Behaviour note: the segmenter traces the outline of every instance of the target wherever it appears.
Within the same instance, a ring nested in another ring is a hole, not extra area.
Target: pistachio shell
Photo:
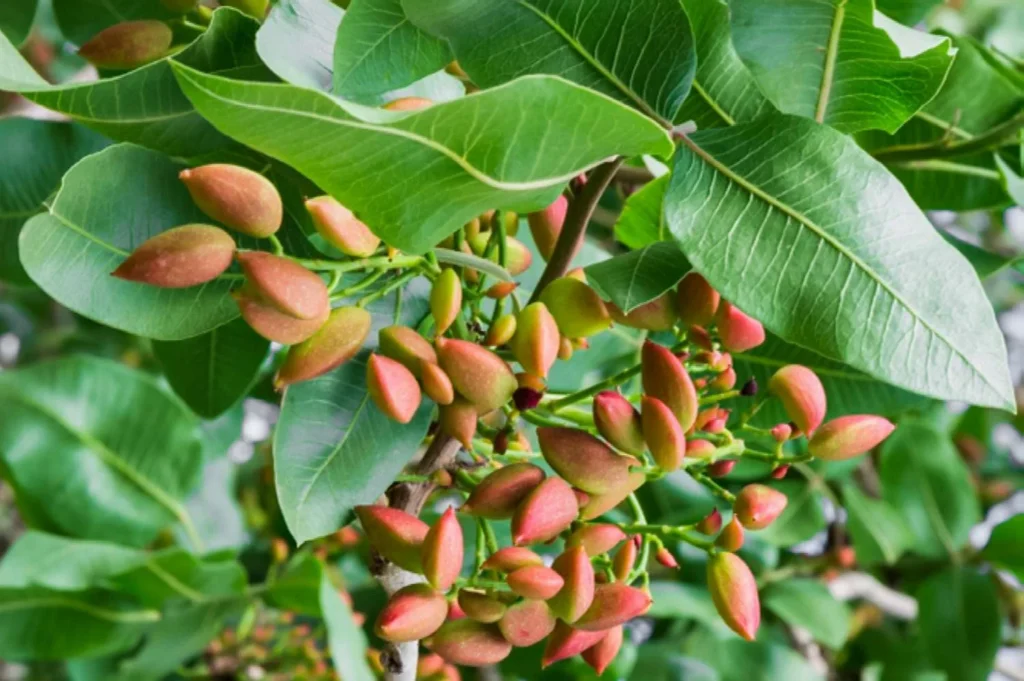
[[[112,273],[114,277],[165,288],[181,288],[193,286],[213,280],[229,267],[235,251],[235,242],[228,233],[214,226],[191,224],[170,229],[147,240],[134,250]]]
[[[720,299],[718,292],[713,289],[703,276],[695,272],[690,272],[682,279],[677,288],[677,311],[682,324],[687,327],[694,326],[706,327],[712,322],[719,307]]]
[[[458,577],[463,563],[464,549],[462,530],[453,510],[450,506],[428,531],[423,542],[421,556],[424,575],[432,586],[441,591],[447,591]]]
[[[319,235],[328,243],[347,255],[360,258],[370,257],[377,250],[381,240],[347,208],[331,196],[326,195],[306,200],[305,206],[311,217],[314,227]]]
[[[243,251],[236,255],[245,275],[247,284],[257,293],[264,302],[274,307],[281,312],[299,319],[314,319],[330,308],[328,292],[326,286],[320,277],[289,259],[260,251]]]
[[[684,432],[692,426],[697,416],[699,405],[696,389],[693,382],[681,361],[668,349],[650,341],[645,341],[642,350],[642,384],[645,393],[664,402],[675,415]]]
[[[429,640],[427,647],[452,664],[476,667],[497,664],[511,653],[511,644],[505,640],[497,626],[493,624],[485,624],[469,619],[446,622]]]
[[[130,69],[138,67],[160,58],[166,54],[173,41],[173,33],[168,25],[159,21],[144,20],[123,22],[109,27],[94,36],[80,47],[78,55],[100,69]]]
[[[547,262],[553,253],[564,222],[568,207],[568,201],[564,195],[560,195],[553,203],[543,210],[529,214],[527,218],[532,237],[542,258]]]
[[[421,359],[419,377],[424,391],[430,399],[440,405],[449,405],[455,400],[454,387],[446,374],[437,364]]]
[[[540,600],[524,600],[509,607],[498,624],[500,630],[504,638],[515,647],[528,647],[541,641],[553,631],[556,625],[556,619],[547,603]]]
[[[608,309],[614,322],[628,327],[652,331],[666,331],[672,328],[677,318],[674,300],[670,294],[666,293],[632,310],[627,314],[612,303],[608,303]]]
[[[598,523],[585,525],[573,533],[566,542],[566,548],[572,548],[578,546],[583,546],[588,555],[592,557],[606,553],[626,539],[626,535],[618,526],[611,524]]]
[[[492,323],[485,338],[484,343],[486,346],[496,347],[504,345],[510,342],[515,335],[517,328],[517,319],[515,315],[511,314],[506,314],[501,316]]]
[[[740,557],[732,553],[717,553],[709,557],[707,565],[708,587],[717,610],[725,623],[748,642],[754,640],[760,621],[760,606],[756,582],[750,570]]]
[[[573,623],[583,615],[593,602],[595,586],[595,576],[588,554],[582,545],[566,549],[552,564],[552,569],[560,575],[564,581],[564,587],[548,602],[556,616],[569,623]]]
[[[665,472],[671,472],[679,468],[686,454],[686,443],[685,432],[676,417],[665,403],[656,398],[644,395],[642,399],[642,412],[643,434],[655,463]]]
[[[381,108],[391,111],[410,111],[422,109],[433,105],[433,101],[427,98],[412,96],[398,98],[386,104]]]
[[[613,559],[612,566],[613,573],[616,579],[622,582],[626,581],[634,566],[638,555],[638,547],[635,541],[630,540],[622,544]]]
[[[437,334],[441,335],[452,325],[461,311],[462,297],[462,283],[457,273],[452,268],[446,268],[438,276],[432,287],[429,300],[431,312],[435,320]]]
[[[715,535],[720,531],[722,524],[722,517],[720,511],[715,507],[710,513],[697,523],[696,530],[701,533],[707,535]]]
[[[574,623],[577,628],[589,631],[602,631],[622,624],[645,612],[651,606],[651,599],[649,594],[637,588],[626,585],[620,582],[596,586],[592,603],[585,613]]]
[[[574,486],[590,494],[602,494],[621,486],[628,479],[630,467],[640,465],[635,458],[618,454],[600,440],[580,429],[563,427],[539,427],[536,433],[545,459],[557,473]]]
[[[418,379],[421,375],[421,362],[438,363],[438,357],[432,345],[411,327],[395,325],[381,329],[378,336],[379,340],[378,352],[383,355],[399,362],[412,372]]]
[[[604,636],[599,642],[582,653],[582,658],[600,677],[614,660],[620,650],[623,640],[623,627],[620,625],[607,631]]]
[[[508,574],[506,581],[514,593],[525,598],[539,600],[546,600],[553,597],[563,586],[564,580],[557,572],[550,568],[543,566],[527,566],[518,569]]]
[[[402,568],[419,574],[422,569],[421,554],[423,542],[430,528],[423,522],[414,516],[401,510],[380,506],[357,506],[354,510],[362,525],[370,545],[385,558]]]
[[[375,625],[375,633],[382,639],[393,642],[415,641],[430,635],[439,629],[446,619],[448,606],[444,595],[424,584],[413,584],[395,592],[377,618]]]
[[[607,632],[599,631],[586,631],[574,628],[564,622],[559,621],[548,639],[542,659],[542,668],[545,668],[556,662],[573,657],[583,652],[597,644],[603,639]]]
[[[421,402],[420,388],[413,374],[401,364],[394,360],[377,354],[372,354],[367,363],[367,391],[380,411],[392,419],[400,423],[408,423],[414,416]]]
[[[308,339],[291,347],[275,378],[275,387],[279,390],[289,385],[314,378],[333,370],[349,360],[359,352],[369,333],[372,321],[371,315],[364,309],[351,306],[335,308],[322,327]]]
[[[717,326],[722,345],[727,351],[734,353],[742,353],[761,345],[765,339],[764,327],[756,320],[750,317],[728,302],[723,300],[716,315]]]
[[[751,484],[744,487],[736,496],[734,503],[734,512],[739,521],[746,529],[759,530],[768,527],[783,511],[787,504],[788,500],[785,494],[764,485],[756,484]]]
[[[499,621],[506,612],[507,606],[499,598],[481,591],[466,589],[460,589],[458,596],[458,604],[466,616],[478,622],[491,623]]]
[[[249,236],[263,238],[275,233],[281,226],[283,215],[283,202],[274,184],[258,173],[243,167],[229,164],[211,164],[181,171],[179,178],[183,181],[196,205],[207,215],[227,226]]]
[[[516,359],[528,373],[545,378],[558,356],[560,340],[559,329],[554,319],[543,302],[537,302],[529,305],[521,311],[517,319],[515,334],[510,343],[510,347]]]
[[[569,527],[578,514],[578,503],[570,485],[558,477],[551,477],[546,479],[530,492],[516,509],[512,519],[512,538],[515,545],[524,545],[545,542],[555,537]]]
[[[607,329],[612,324],[608,308],[595,291],[586,284],[575,278],[566,276],[554,280],[544,290],[540,299],[548,308],[557,324],[557,328],[564,337],[574,338],[591,336]]]
[[[828,461],[845,460],[859,455],[871,450],[887,438],[896,427],[889,421],[881,417],[872,415],[851,415],[837,418],[826,423],[817,430],[809,442],[808,451],[814,456]]]
[[[629,495],[645,483],[647,478],[643,471],[636,471],[630,473],[622,484],[606,493],[598,495],[592,495],[585,505],[580,508],[580,520],[590,520],[596,518],[622,503]]]
[[[309,338],[328,320],[330,308],[324,308],[320,317],[308,320],[302,320],[283,313],[265,302],[247,284],[230,294],[235,300],[245,321],[260,335],[269,340],[287,345],[297,344]]]
[[[489,350],[471,342],[453,339],[439,338],[436,345],[438,362],[448,375],[457,392],[474,404],[481,413],[497,409],[508,401],[517,387],[515,376],[504,360]]]
[[[778,370],[772,377],[768,384],[769,392],[779,398],[789,418],[804,432],[812,435],[824,419],[827,407],[825,390],[819,378],[812,370],[800,365],[787,365]]]
[[[724,551],[731,552],[737,552],[742,546],[745,539],[745,533],[738,519],[734,516],[725,526],[715,541],[715,545]]]
[[[518,463],[506,466],[491,473],[476,486],[461,510],[477,516],[492,519],[511,518],[519,504],[546,478],[543,469],[528,463]]]
[[[628,400],[616,391],[602,391],[595,396],[593,402],[593,418],[599,433],[616,449],[638,456],[646,450],[641,423],[641,416]]]
[[[461,398],[456,398],[449,404],[439,406],[439,425],[441,432],[454,438],[458,441],[468,450],[472,450],[472,441],[476,432],[478,415],[475,406],[471,403]]]

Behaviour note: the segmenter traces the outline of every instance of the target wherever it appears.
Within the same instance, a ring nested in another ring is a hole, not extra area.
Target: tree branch
[[[951,158],[992,150],[1011,142],[1013,138],[1024,125],[1024,111],[981,134],[966,140],[957,142],[948,142],[944,141],[920,145],[910,145],[878,150],[872,154],[876,160],[888,164],[902,162]]]

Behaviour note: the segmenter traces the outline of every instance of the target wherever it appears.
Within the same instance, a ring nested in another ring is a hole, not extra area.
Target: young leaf
[[[324,91],[331,91],[333,69],[332,58],[338,26],[344,13],[342,9],[328,0],[280,0],[272,8],[268,17],[256,34],[256,47],[261,59],[283,81],[296,85]]]
[[[525,212],[547,206],[570,178],[613,155],[666,154],[672,146],[666,133],[649,119],[603,96],[553,76],[529,76],[491,90],[403,115],[342,102],[323,94],[290,86],[240,82],[207,75],[176,64],[175,68],[183,88],[204,116],[232,137],[296,168],[356,213],[381,239],[406,252],[421,253],[482,212],[495,207]]]
[[[364,633],[354,622],[351,610],[339,594],[337,588],[332,584],[326,571],[322,571],[320,586],[320,605],[327,630],[327,642],[335,669],[340,677],[348,681],[372,681],[376,678],[366,662],[367,641]]]
[[[897,561],[914,540],[898,511],[886,501],[868,497],[853,484],[843,485],[843,503],[848,515],[847,528],[850,534],[858,563],[866,566],[881,563],[891,565]]]
[[[1024,515],[1019,514],[1000,524],[995,527],[982,553],[982,557],[1000,567],[1011,570],[1020,580],[1024,575]]]
[[[771,611],[788,624],[800,627],[809,631],[814,638],[834,650],[841,649],[845,643],[850,629],[850,610],[846,604],[837,600],[821,582],[811,579],[792,579],[773,583],[764,590],[761,596],[763,607]]]
[[[776,116],[751,124],[698,132],[682,140],[664,205],[669,228],[691,261],[725,297],[786,340],[844,362],[899,387],[933,396],[1012,410],[1015,406],[1002,334],[975,272],[937,233],[900,184],[847,137],[827,127],[793,116]],[[949,314],[948,300],[958,300],[957,314]]]
[[[522,0],[513,3],[503,0],[401,0],[407,14],[418,26],[450,42],[460,65],[480,87],[488,88],[530,73],[558,75],[619,100],[664,123],[672,122],[690,88],[696,64],[692,31],[685,13],[677,0]]]
[[[0,33],[4,34],[14,45],[20,45],[28,35],[37,9],[37,0],[20,0],[13,2],[6,2],[0,6]]]
[[[604,300],[610,300],[626,313],[657,298],[674,287],[691,268],[686,258],[674,242],[658,242],[589,266],[585,270],[588,282]]]

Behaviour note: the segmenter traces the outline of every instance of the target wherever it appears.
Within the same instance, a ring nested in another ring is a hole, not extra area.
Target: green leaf
[[[157,341],[153,343],[153,351],[163,368],[168,381],[176,392],[196,414],[208,419],[220,415],[246,394],[267,354],[269,342],[254,332],[244,321],[239,318],[202,335],[179,341]]]
[[[0,31],[15,45],[20,45],[28,35],[35,16],[38,2],[34,0],[8,0],[0,5]]]
[[[1024,580],[1024,515],[1018,514],[995,527],[982,553],[983,558],[1002,568],[1013,571],[1019,579]]]
[[[866,566],[880,563],[893,565],[913,542],[913,537],[897,509],[884,500],[869,498],[853,484],[843,485],[843,505],[847,512],[847,529],[851,536],[858,563]]]
[[[968,471],[948,436],[932,424],[922,420],[903,422],[883,445],[880,468],[883,496],[901,515],[915,540],[910,549],[922,556],[940,558],[955,554],[967,541],[970,530],[980,519],[980,512]]]
[[[280,0],[273,7],[268,17],[256,34],[256,45],[260,58],[283,81],[297,85],[327,92],[331,90],[333,69],[332,58],[338,26],[344,13],[342,9],[328,0]]]
[[[263,596],[267,603],[279,609],[292,611],[309,616],[321,617],[320,591],[322,580],[322,563],[311,554],[305,553],[295,556],[287,565],[284,570],[273,582]]]
[[[959,681],[983,681],[989,677],[1001,642],[1001,617],[996,589],[991,576],[979,573],[969,567],[954,566],[929,578],[916,592],[919,608],[917,621],[925,647],[933,665],[946,673],[949,679]]]
[[[698,132],[682,139],[664,206],[669,227],[693,265],[726,297],[784,339],[850,365],[895,386],[943,399],[956,399],[1013,410],[1015,406],[1003,338],[977,275],[966,261],[942,239],[896,180],[843,134],[801,118],[780,115],[751,124]],[[956,315],[949,314],[948,300],[958,300]]]
[[[129,145],[115,145],[82,160],[69,170],[48,214],[37,215],[23,227],[19,242],[21,261],[34,282],[63,305],[91,319],[134,334],[162,340],[177,340],[202,334],[239,316],[237,308],[228,295],[232,280],[223,277],[202,286],[179,289],[164,289],[110,277],[110,273],[143,241],[176,225],[209,221],[195,205],[177,175],[183,167],[160,154]]]
[[[53,10],[58,24],[64,36],[71,41],[79,44],[83,43],[104,29],[120,22],[147,19],[167,20],[180,17],[181,13],[173,12],[159,0],[53,0]]]
[[[669,236],[665,222],[663,208],[664,197],[669,181],[669,176],[665,175],[650,182],[627,199],[614,227],[614,232],[617,239],[631,249],[638,249],[664,240]]]
[[[805,629],[818,641],[835,650],[842,648],[846,641],[850,630],[850,611],[846,604],[836,599],[821,582],[811,579],[791,579],[772,583],[760,594],[763,607],[771,611],[786,623]]]
[[[0,386],[5,418],[0,426],[0,458],[19,493],[41,505],[49,521],[66,534],[88,539],[108,540],[131,546],[145,546],[162,529],[175,522],[191,524],[181,500],[197,481],[202,455],[194,418],[179,401],[163,391],[153,379],[118,364],[97,358],[71,357],[0,374]]]
[[[118,652],[133,647],[146,630],[162,617],[158,611],[144,608],[117,594],[96,590],[79,593],[56,592],[43,589],[12,590],[0,588],[0,660],[60,660]]]
[[[603,299],[610,300],[625,313],[657,298],[674,287],[690,269],[689,262],[675,243],[666,241],[651,244],[641,249],[628,252],[589,266],[585,268],[588,282]]]
[[[955,53],[948,39],[911,30],[874,11],[874,0],[733,0],[730,4],[734,40],[738,52],[770,99],[783,112],[808,117],[848,133],[871,128],[894,132],[934,97],[945,79]]]
[[[77,125],[52,121],[12,118],[0,120],[0,146],[4,151],[4,162],[0,167],[0,280],[18,284],[32,283],[19,261],[17,243],[21,228],[28,218],[44,209],[43,203],[57,188],[64,173],[81,158],[102,148],[107,142],[97,135]]]
[[[737,53],[732,41],[729,19],[730,9],[725,0],[681,0],[693,29],[697,55],[697,68],[691,91],[675,118],[676,122],[694,121],[700,130],[751,121],[774,109]]]
[[[914,25],[921,21],[933,7],[940,4],[943,0],[877,0],[877,9],[889,17],[903,24]]]
[[[327,630],[327,641],[335,669],[340,677],[348,681],[374,681],[376,677],[370,669],[366,660],[367,641],[362,631],[355,623],[350,609],[340,596],[337,588],[331,583],[327,572],[323,571],[320,586],[320,605]]]
[[[229,150],[238,147],[197,114],[178,86],[166,58],[117,77],[90,82],[51,86],[38,76],[6,39],[0,36],[0,89],[19,92],[41,106],[55,110],[114,140],[133,142],[174,156],[193,157]],[[252,78],[265,72],[256,53],[254,38],[258,25],[254,19],[228,7],[215,11],[211,26],[187,48],[175,55],[175,59],[195,69],[212,72],[230,71],[237,76],[239,68]]]
[[[401,0],[407,14],[418,26],[450,42],[459,64],[479,87],[489,88],[533,72],[561,76],[626,103],[664,123],[672,121],[690,88],[696,65],[693,36],[687,16],[677,0],[518,0]]]
[[[789,547],[809,539],[826,527],[826,521],[821,505],[820,494],[816,491],[815,486],[803,480],[793,479],[774,483],[770,486],[787,495],[788,502],[785,510],[773,523],[763,530],[751,532],[752,536],[779,547]]]
[[[1018,206],[1024,206],[1024,177],[1013,169],[1008,162],[998,155],[995,158],[996,165],[1000,174],[1002,185],[1005,191]],[[1024,148],[1024,142],[1022,142],[1022,148]]]
[[[647,613],[650,617],[672,619],[695,619],[708,626],[713,627],[723,624],[707,589],[703,587],[679,582],[661,581],[654,581],[649,585],[653,603]]]
[[[722,640],[717,640],[707,636],[689,638],[682,652],[705,662],[717,672],[721,681],[824,681],[824,676],[815,671],[803,657],[787,646],[756,641],[746,642],[735,636]]]
[[[491,90],[410,113],[389,112],[338,101],[325,94],[289,86],[231,81],[174,65],[183,88],[204,116],[232,137],[294,167],[348,207],[388,243],[406,252],[421,253],[486,209],[497,208],[528,212],[550,204],[570,178],[613,155],[664,154],[671,148],[667,134],[648,119],[603,96],[552,76],[530,76]]]
[[[388,91],[404,87],[441,69],[452,60],[452,53],[447,43],[426,33],[414,25],[405,14],[401,0],[353,0],[338,29],[333,58],[334,72],[333,93],[346,99],[363,103],[373,103],[378,96]]]
[[[647,642],[638,650],[636,666],[628,678],[632,681],[721,681],[721,677],[714,669],[703,662],[683,655],[678,650],[678,646],[671,641]]]

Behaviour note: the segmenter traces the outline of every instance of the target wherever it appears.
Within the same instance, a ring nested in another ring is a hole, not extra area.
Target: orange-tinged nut
[[[719,552],[709,557],[707,568],[708,587],[717,610],[725,623],[748,642],[754,640],[760,621],[760,607],[756,581],[750,570],[741,558],[732,553],[723,553]]]
[[[179,178],[183,181],[196,205],[207,215],[227,226],[249,236],[263,238],[274,234],[281,226],[283,215],[283,203],[278,191],[269,180],[258,173],[243,167],[229,164],[211,164],[181,171]]]
[[[434,102],[427,98],[412,96],[398,98],[386,104],[381,108],[391,111],[410,111],[422,109],[431,106]]]
[[[600,676],[614,660],[620,650],[623,640],[623,627],[620,625],[609,630],[599,642],[582,653],[583,660]]]
[[[590,286],[573,277],[563,276],[551,282],[544,290],[540,299],[548,308],[557,324],[557,328],[563,336],[570,338],[579,338],[591,336],[607,329],[611,324],[611,318],[607,306]]]
[[[421,391],[415,377],[407,368],[398,362],[382,355],[372,354],[367,362],[367,386],[368,392],[378,409],[391,419],[403,424],[411,421],[421,403]]]
[[[421,378],[422,362],[428,362],[436,365],[438,361],[437,355],[432,345],[411,327],[395,325],[381,329],[378,336],[379,340],[378,352],[383,355],[399,362],[412,372],[417,378]]]
[[[477,429],[477,422],[478,416],[477,411],[473,404],[461,398],[455,398],[451,403],[439,406],[439,425],[441,432],[454,438],[467,450],[472,450],[472,441]]]
[[[568,207],[568,201],[564,195],[560,195],[555,201],[543,210],[529,214],[527,218],[532,237],[542,258],[547,262],[553,253],[564,222]]]
[[[812,370],[800,365],[787,365],[780,369],[773,375],[768,384],[769,392],[779,398],[789,418],[804,432],[812,435],[824,419],[826,411],[826,396],[824,388],[819,378]]]
[[[554,538],[569,527],[578,514],[578,503],[570,485],[560,478],[550,476],[533,489],[519,505],[513,514],[511,526],[513,542],[517,545],[525,545],[545,542]]]
[[[725,526],[715,541],[715,545],[721,549],[728,552],[736,552],[742,547],[745,537],[745,533],[743,527],[735,516]]]
[[[416,675],[417,679],[422,679],[436,675],[441,673],[445,665],[444,659],[435,654],[423,654],[419,656],[417,667],[417,671]]]
[[[532,551],[524,547],[511,546],[500,549],[485,560],[482,565],[482,569],[490,569],[506,573],[510,573],[524,567],[543,565],[543,559]]]
[[[586,551],[588,555],[592,557],[606,553],[627,538],[626,534],[616,525],[605,523],[598,523],[584,525],[573,533],[566,541],[566,548],[573,548],[581,545]]]
[[[368,336],[372,321],[371,314],[364,309],[352,306],[335,308],[321,328],[308,339],[291,347],[274,380],[275,387],[280,390],[292,384],[318,377],[342,365],[357,354]]]
[[[722,515],[716,507],[706,516],[696,524],[696,530],[701,533],[707,535],[713,535],[718,533],[722,526]]]
[[[645,395],[642,399],[642,421],[644,438],[655,462],[664,472],[670,472],[679,468],[686,454],[686,441],[685,432],[670,408],[659,399]]]
[[[515,334],[509,345],[516,359],[528,373],[545,378],[558,356],[560,344],[559,330],[555,320],[543,302],[537,302],[529,305],[522,310],[517,318]]]
[[[896,427],[885,418],[873,415],[850,415],[834,419],[821,426],[810,439],[808,449],[813,456],[829,461],[844,460],[860,455],[874,448],[887,438]]]
[[[424,393],[438,405],[450,405],[455,399],[454,388],[446,373],[436,364],[425,360],[421,360],[419,376]]]
[[[437,334],[441,335],[453,324],[461,311],[462,299],[462,283],[457,273],[452,268],[446,268],[438,276],[432,287],[429,302],[431,312],[435,320]]]
[[[628,478],[631,466],[639,465],[638,460],[630,456],[619,455],[599,439],[580,429],[563,427],[539,427],[536,432],[544,458],[555,471],[572,485],[590,494],[602,494],[613,490],[622,485]]]
[[[438,338],[436,345],[438,362],[450,378],[456,391],[475,405],[482,414],[502,406],[510,399],[517,386],[515,376],[504,360],[491,351],[479,345],[467,341],[443,338]]]
[[[576,622],[590,607],[594,599],[595,583],[595,576],[588,554],[583,546],[576,546],[565,550],[552,564],[552,569],[560,575],[564,581],[564,586],[548,603],[555,615],[568,623]]]
[[[299,319],[313,319],[319,317],[325,309],[329,310],[329,294],[326,286],[319,276],[287,258],[259,251],[243,251],[236,255],[251,290],[257,293],[261,299],[281,312]]]
[[[485,345],[493,347],[501,346],[510,342],[516,333],[517,329],[517,319],[515,315],[511,314],[506,314],[497,318],[490,327],[484,341]]]
[[[571,340],[563,336],[560,340],[558,354],[558,359],[565,361],[568,361],[572,357],[574,350]]]
[[[589,608],[573,625],[577,628],[589,631],[602,631],[622,624],[645,612],[651,606],[651,599],[649,594],[637,588],[626,585],[620,582],[616,582],[596,586],[593,601]]]
[[[765,340],[765,332],[761,323],[741,311],[727,301],[722,301],[716,316],[717,326],[722,345],[727,351],[734,353],[742,353],[761,345]]]
[[[548,639],[542,659],[542,668],[545,668],[556,662],[573,657],[584,652],[599,643],[608,632],[602,631],[587,631],[575,628],[559,620]]]
[[[347,208],[331,196],[325,195],[306,200],[305,206],[311,217],[315,229],[325,241],[347,255],[362,258],[372,256],[382,241]]]
[[[410,571],[418,573],[422,571],[421,555],[423,542],[430,528],[424,522],[404,511],[380,506],[357,506],[354,510],[362,525],[370,545],[382,556],[396,565]]]
[[[453,510],[450,506],[429,530],[423,542],[421,556],[424,575],[432,586],[442,592],[447,591],[458,577],[463,563],[464,549],[462,529]]]
[[[684,432],[692,426],[696,418],[699,406],[696,387],[682,363],[669,349],[650,341],[645,341],[642,350],[642,385],[645,393],[664,402],[675,415]]]
[[[481,623],[470,618],[447,622],[428,640],[427,647],[450,663],[460,665],[477,667],[496,664],[509,655],[512,646],[502,635],[497,625]]]
[[[545,478],[543,470],[529,463],[517,463],[506,466],[491,473],[476,486],[460,510],[481,517],[491,519],[503,519],[512,517],[517,507]]]
[[[734,513],[744,527],[751,530],[759,530],[767,527],[784,511],[788,500],[785,494],[761,484],[751,484],[744,487],[736,496],[734,504]]]
[[[718,391],[727,391],[732,389],[735,385],[737,381],[737,376],[735,371],[731,366],[717,375],[710,381],[709,386]]]
[[[694,326],[706,327],[712,322],[719,307],[720,296],[701,275],[695,272],[689,272],[680,282],[676,290],[677,311],[680,319],[684,326]]]
[[[466,589],[461,589],[457,597],[459,606],[466,616],[478,622],[491,623],[499,621],[507,611],[507,605],[495,596],[481,591]]]
[[[666,293],[626,313],[612,303],[608,303],[608,309],[614,322],[628,327],[652,331],[666,331],[672,328],[677,318],[674,300],[670,294]]]
[[[517,287],[519,285],[515,282],[508,281],[510,282],[499,282],[494,284],[487,289],[485,293],[486,296],[493,299],[501,299],[506,297],[512,293]]]
[[[509,586],[516,594],[525,598],[539,600],[546,600],[553,597],[563,586],[564,580],[557,572],[550,568],[543,566],[526,566],[518,569],[508,575],[506,580]]]
[[[193,286],[213,280],[229,267],[235,251],[235,242],[228,233],[214,226],[195,224],[189,224],[165,231],[143,242],[112,272],[112,276],[127,280],[165,288],[181,288]]]
[[[418,640],[436,632],[447,618],[448,606],[444,595],[425,584],[413,584],[395,592],[377,618],[375,625],[375,632],[380,638],[392,642],[401,642]]]
[[[261,297],[246,284],[231,294],[238,306],[243,318],[255,332],[269,340],[287,345],[297,344],[311,337],[328,320],[330,308],[326,307],[318,318],[303,320],[281,312],[270,304],[264,302]]]
[[[773,438],[778,442],[784,442],[790,439],[793,433],[792,427],[786,423],[780,423],[773,427],[770,431]]]
[[[705,459],[714,455],[716,448],[710,441],[701,439],[696,439],[687,441],[686,458]]]
[[[616,391],[604,391],[595,395],[593,403],[593,416],[598,432],[616,449],[638,456],[642,454],[646,448],[641,423],[641,417],[639,413],[626,398]]]
[[[169,26],[159,21],[144,20],[123,22],[105,29],[94,36],[80,47],[77,54],[98,68],[107,69],[132,69],[159,59],[167,53],[173,41],[173,33]]]
[[[647,479],[644,471],[635,471],[628,474],[626,479],[621,485],[606,493],[592,495],[585,505],[580,508],[580,520],[591,520],[600,516],[622,503],[629,495],[645,483]]]
[[[557,620],[546,602],[539,600],[524,600],[509,607],[498,624],[500,630],[504,638],[515,647],[527,647],[538,643],[550,634],[554,630]]]
[[[638,555],[638,547],[635,541],[630,540],[621,545],[614,557],[612,563],[612,571],[617,581],[626,581],[634,566]]]
[[[673,569],[679,567],[677,560],[667,548],[662,547],[657,552],[655,556],[658,563],[667,568]]]

